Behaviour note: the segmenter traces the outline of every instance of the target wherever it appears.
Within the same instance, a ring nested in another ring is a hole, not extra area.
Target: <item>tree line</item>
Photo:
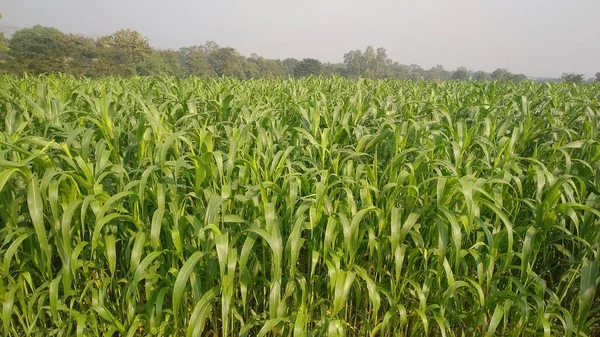
[[[282,60],[265,58],[256,54],[246,57],[232,47],[223,47],[212,41],[175,50],[151,48],[148,40],[135,30],[119,30],[110,35],[97,38],[85,37],[81,35],[64,33],[54,28],[37,25],[30,28],[26,28],[16,31],[8,40],[0,34],[0,71],[4,73],[21,74],[25,73],[36,74],[59,72],[80,76],[92,77],[147,75],[168,75],[180,77],[195,76],[221,77],[226,76],[244,79],[266,77],[303,77],[313,75],[376,78],[388,78],[437,81],[452,80],[474,80],[481,81],[501,79],[515,81],[527,79],[524,74],[514,74],[505,69],[498,69],[491,73],[469,70],[463,67],[450,71],[439,65],[427,70],[415,64],[405,65],[389,59],[384,48],[367,47],[364,51],[359,49],[350,51],[343,56],[343,63],[325,63],[313,58],[298,59],[290,58]],[[584,82],[583,74],[563,74],[563,80],[571,82]],[[595,76],[600,81],[600,73]]]

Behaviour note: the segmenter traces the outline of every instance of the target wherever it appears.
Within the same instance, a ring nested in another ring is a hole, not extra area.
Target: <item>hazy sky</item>
[[[386,48],[389,58],[404,64],[418,64],[427,69],[440,63],[448,70],[462,65],[474,70],[492,71],[497,68],[507,68],[514,72],[535,76],[560,76],[562,72],[584,73],[588,78],[600,71],[600,0],[397,0],[393,1],[320,0],[223,0],[217,1],[186,0],[1,0],[0,11],[4,16],[0,25],[25,27],[39,24],[55,27],[63,31],[88,35],[106,35],[120,28],[129,28],[137,30],[149,39],[152,47],[173,48],[203,43],[207,40],[234,47],[247,56],[254,52],[269,58],[312,57],[331,62],[342,62],[344,53],[352,49],[363,49],[368,45]]]

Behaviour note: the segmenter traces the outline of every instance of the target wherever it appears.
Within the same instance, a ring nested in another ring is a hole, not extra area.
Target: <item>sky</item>
[[[223,46],[231,46],[248,56],[253,53],[270,58],[317,58],[325,62],[342,62],[344,53],[369,46],[386,48],[389,58],[402,64],[417,64],[426,69],[441,63],[447,70],[463,66],[475,70],[493,71],[498,68],[506,68],[515,73],[523,73],[529,76],[558,77],[564,72],[584,73],[588,78],[600,71],[600,0],[362,0],[252,0],[167,0],[1,0],[0,5],[1,25],[7,26],[28,27],[37,24],[54,27],[64,32],[96,36],[107,35],[119,29],[131,28],[148,38],[152,47],[177,49],[184,46],[199,45],[211,40]]]

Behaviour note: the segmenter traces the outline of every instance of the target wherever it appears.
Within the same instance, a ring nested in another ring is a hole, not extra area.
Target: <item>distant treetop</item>
[[[301,77],[314,75],[373,78],[389,78],[432,81],[457,80],[486,81],[490,80],[513,81],[521,81],[527,79],[526,75],[512,73],[506,69],[500,68],[491,73],[470,70],[464,67],[460,67],[454,71],[445,70],[441,64],[426,70],[417,64],[405,65],[388,58],[386,50],[382,47],[376,48],[369,46],[363,50],[357,49],[345,53],[341,63],[325,63],[313,58],[307,58],[300,60],[289,58],[282,60],[264,58],[254,53],[248,58],[231,47],[223,47],[212,41],[208,41],[202,45],[184,47],[177,50],[164,50],[151,48],[148,40],[135,30],[119,30],[110,35],[97,38],[91,38],[73,34],[65,34],[54,28],[37,25],[33,27],[18,30],[7,40],[0,33],[0,72],[19,74],[26,73],[33,74],[59,72],[88,77],[146,75],[162,74],[181,77],[190,76],[224,76],[240,78],[273,77]],[[583,83],[583,75],[566,73],[561,77],[564,82]],[[594,80],[600,81],[600,72]],[[560,79],[547,79],[555,81]]]

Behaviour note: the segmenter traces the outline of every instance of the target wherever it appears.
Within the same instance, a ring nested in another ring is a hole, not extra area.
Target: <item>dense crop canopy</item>
[[[597,289],[600,258],[600,87],[562,84],[445,82],[439,83],[329,79],[261,80],[144,78],[91,80],[55,76],[22,78],[0,77],[0,300],[2,304],[0,336],[38,334],[57,336],[91,335],[266,336],[540,336],[586,336],[600,327],[600,303]]]

